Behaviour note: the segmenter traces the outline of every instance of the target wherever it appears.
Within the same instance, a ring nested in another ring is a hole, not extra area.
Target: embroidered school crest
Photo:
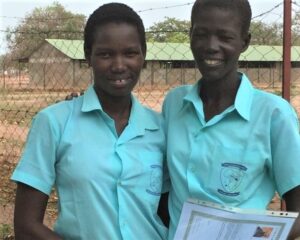
[[[161,195],[162,179],[162,167],[159,165],[151,165],[150,179],[148,188],[145,190],[149,193],[153,195],[159,196]]]
[[[237,196],[241,194],[238,190],[241,183],[246,173],[247,169],[245,166],[239,164],[233,163],[222,163],[222,168],[220,173],[220,177],[221,183],[223,189],[218,189],[218,192],[224,195],[229,196]]]

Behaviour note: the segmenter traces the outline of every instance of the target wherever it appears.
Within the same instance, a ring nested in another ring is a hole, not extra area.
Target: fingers
[[[74,98],[78,97],[79,95],[77,92],[72,92],[72,93],[66,96],[65,99],[66,100],[72,100]],[[83,93],[81,94],[81,93],[80,91],[80,95],[82,95],[83,95]]]

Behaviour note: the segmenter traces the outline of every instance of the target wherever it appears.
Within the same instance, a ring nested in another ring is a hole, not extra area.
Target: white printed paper
[[[262,211],[246,210],[222,206],[216,204],[195,200],[189,200],[184,204],[180,219],[175,236],[174,240],[227,240],[241,240],[256,239],[260,240],[273,239],[283,240],[286,239],[292,227],[294,222],[298,215],[298,213],[283,212],[275,211]]]

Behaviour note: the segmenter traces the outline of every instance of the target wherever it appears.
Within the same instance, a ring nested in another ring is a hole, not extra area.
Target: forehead
[[[102,41],[100,42],[105,42],[116,41],[122,39],[123,42],[125,38],[127,40],[125,41],[130,41],[134,42],[138,41],[139,43],[139,33],[136,26],[132,24],[125,22],[110,22],[102,24],[101,24],[97,26],[94,30],[94,41],[97,42]]]
[[[231,31],[241,32],[242,24],[241,17],[239,13],[235,10],[227,8],[213,7],[208,6],[210,7],[206,7],[199,9],[198,7],[198,10],[194,12],[193,19],[193,29],[205,28],[206,29],[218,29],[226,31],[226,30]]]
[[[192,22],[196,22],[199,17],[201,18],[204,14],[207,18],[207,15],[209,15],[209,19],[213,20],[214,19],[222,12],[227,14],[235,18],[235,20],[241,22],[242,20],[242,13],[234,6],[227,6],[219,5],[221,6],[211,5],[201,5],[196,8],[194,12],[193,10]],[[209,13],[209,14],[206,13],[210,12]]]

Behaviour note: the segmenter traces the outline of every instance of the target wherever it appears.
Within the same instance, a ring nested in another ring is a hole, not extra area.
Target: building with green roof
[[[46,39],[43,44],[30,55],[28,59],[28,67],[30,78],[30,85],[33,87],[61,89],[68,88],[77,88],[82,89],[92,82],[92,72],[84,58],[83,44],[83,40]],[[200,74],[196,68],[190,48],[188,43],[166,43],[148,42],[146,60],[140,79],[139,85],[156,84],[164,85],[169,84],[176,85],[195,82],[200,78]],[[270,83],[281,82],[282,50],[282,46],[251,45],[240,57],[240,69],[248,74],[253,81],[258,81]],[[297,76],[300,76],[299,64],[300,60],[300,47],[292,47],[292,62],[293,70],[292,77],[294,81],[298,80]]]

